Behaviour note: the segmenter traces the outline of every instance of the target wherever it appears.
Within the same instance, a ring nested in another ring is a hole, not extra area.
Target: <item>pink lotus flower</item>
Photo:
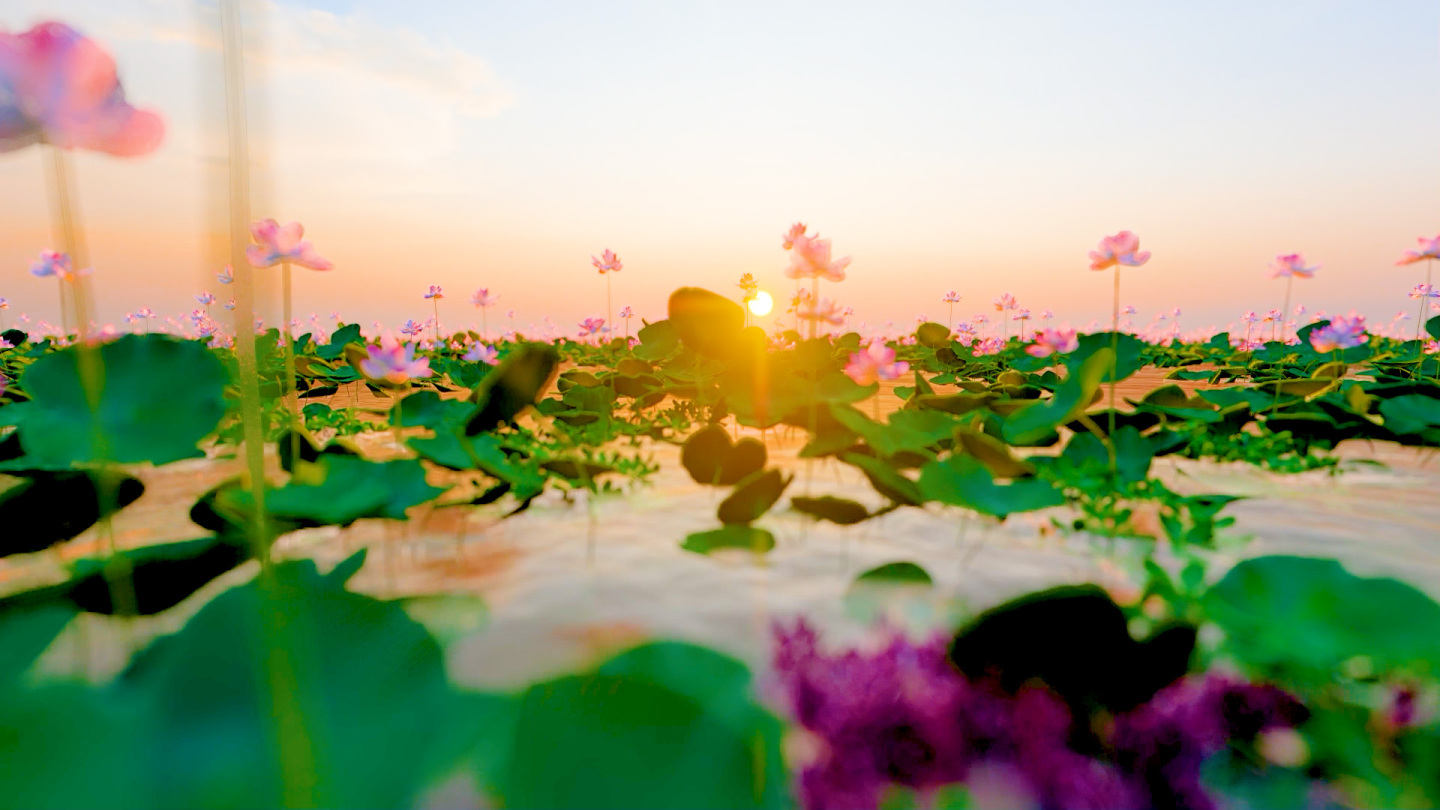
[[[7,298],[0,297],[0,311],[6,310],[10,308],[10,305]]]
[[[1365,330],[1364,316],[1351,314],[1351,316],[1335,316],[1328,324],[1310,332],[1310,342],[1315,351],[1324,353],[1351,348],[1365,344],[1368,340]]]
[[[143,307],[136,312],[142,318],[147,319],[155,317],[155,314],[152,309],[148,307]]]
[[[1041,315],[1042,319],[1046,320],[1050,320],[1054,318],[1054,314],[1052,310],[1048,309],[1043,310]]]
[[[1413,299],[1430,298],[1440,298],[1440,290],[1438,290],[1430,284],[1418,284],[1409,292],[1409,297]]]
[[[882,381],[892,381],[907,373],[910,367],[907,361],[896,361],[894,349],[886,345],[883,341],[875,340],[868,345],[865,350],[852,353],[843,372],[859,385],[866,386]]]
[[[797,311],[797,318],[808,321],[823,322],[837,326],[843,324],[844,318],[838,304],[824,297],[817,302],[807,298],[805,302],[801,304]]]
[[[1303,253],[1277,255],[1275,261],[1270,266],[1271,278],[1288,277],[1311,278],[1320,265],[1306,267]]]
[[[62,281],[73,282],[79,277],[87,275],[92,271],[88,268],[78,271],[72,270],[72,263],[69,255],[51,250],[44,250],[37,261],[33,263],[30,269],[31,274],[37,277],[45,277],[54,276]]]
[[[310,242],[303,239],[304,228],[299,222],[291,222],[281,227],[274,219],[266,219],[251,224],[251,235],[258,244],[247,246],[247,258],[253,267],[265,268],[284,263],[292,263],[317,271],[327,271],[333,269],[333,263],[317,254]]]
[[[992,303],[997,311],[1003,311],[1016,309],[1018,305],[1014,296],[1011,293],[1005,292],[993,299]]]
[[[782,247],[786,250],[791,250],[798,239],[804,238],[808,227],[803,223],[794,223],[786,233],[782,235]]]
[[[218,299],[209,292],[203,292],[195,296],[196,300],[201,304],[207,306],[213,303]]]
[[[832,260],[831,240],[801,235],[794,240],[790,266],[784,271],[786,276],[793,279],[808,278],[822,278],[828,281],[838,282],[845,280],[845,270],[852,261],[850,257]]]
[[[1097,271],[1120,265],[1134,267],[1144,265],[1151,256],[1150,251],[1139,251],[1139,237],[1130,231],[1123,230],[1113,235],[1105,237],[1101,240],[1096,250],[1089,253],[1091,264],[1090,269]]]
[[[402,385],[412,380],[431,376],[428,358],[415,358],[415,347],[411,344],[401,344],[397,340],[382,341],[383,346],[366,346],[367,357],[359,361],[359,370],[370,380],[391,385]]]
[[[1420,250],[1409,250],[1404,252],[1395,265],[1402,266],[1412,264],[1440,257],[1440,235],[1432,239],[1422,237],[1418,239]]]
[[[634,316],[631,306],[625,306],[618,312],[618,317],[628,320],[634,317]]]
[[[427,326],[427,323],[423,323],[417,322],[412,319],[408,319],[399,329],[404,334],[412,337],[421,334]]]
[[[422,296],[426,299],[441,299],[444,297],[442,287],[435,285],[431,285],[428,291]]]
[[[605,319],[597,317],[587,317],[578,324],[581,330],[580,337],[586,337],[598,334],[605,330]]]
[[[1045,357],[1055,354],[1065,354],[1075,351],[1078,347],[1078,337],[1075,329],[1060,329],[1044,328],[1037,331],[1034,336],[1034,343],[1026,348],[1026,353],[1034,357]]]
[[[1133,305],[1126,305],[1121,312],[1122,315],[1132,316],[1137,314],[1137,308]]]
[[[127,103],[118,79],[114,60],[93,41],[61,23],[46,21],[19,35],[0,31],[0,147],[0,152],[7,152],[40,142],[67,149],[82,148],[120,156],[139,156],[155,150],[163,140],[165,125],[156,113],[138,110]]]
[[[233,283],[234,279],[232,266],[226,265],[222,271],[216,274],[219,283],[227,285]]]
[[[1432,340],[1426,340],[1423,344],[1423,351],[1427,354],[1440,354],[1440,340],[1430,339]]]
[[[758,290],[758,284],[751,273],[743,273],[737,284],[744,294],[746,302],[754,297],[754,293]]]
[[[495,347],[476,342],[470,347],[468,351],[464,354],[462,359],[471,362],[479,362],[491,365],[498,365],[498,351]]]
[[[472,295],[471,302],[474,306],[485,308],[495,304],[499,298],[498,294],[491,294],[488,288],[480,288]]]
[[[953,303],[957,303],[961,300],[961,296],[958,295],[956,291],[952,290],[947,292],[941,302],[953,304]]]
[[[613,251],[606,249],[600,257],[596,257],[592,255],[592,263],[602,275],[608,272],[618,272],[622,270],[623,266],[619,258]]]
[[[997,337],[987,337],[976,342],[972,347],[972,352],[977,356],[985,356],[999,354],[1005,347],[1006,341]]]
[[[235,309],[236,303],[235,299],[233,297],[222,306],[228,311],[232,311]]]
[[[1240,316],[1239,321],[1247,323],[1254,323],[1260,320],[1259,316],[1253,311],[1247,311]]]
[[[1031,319],[1031,314],[1029,309],[1021,308],[1012,318],[1012,320],[1019,321],[1027,321]]]

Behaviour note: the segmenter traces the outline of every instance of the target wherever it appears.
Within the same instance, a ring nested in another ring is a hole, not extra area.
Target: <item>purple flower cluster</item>
[[[1202,761],[1233,741],[1250,742],[1261,730],[1292,726],[1304,719],[1305,709],[1281,689],[1214,675],[1190,677],[1163,689],[1148,702],[1114,718],[1105,734],[1103,760],[1072,748],[1072,718],[1065,702],[1042,686],[1028,686],[1011,696],[971,682],[949,664],[945,635],[916,643],[895,632],[876,650],[822,653],[817,632],[802,619],[791,628],[776,627],[775,685],[793,721],[820,742],[819,751],[798,770],[798,792],[807,810],[875,808],[890,785],[911,788],[924,795],[947,784],[964,783],[973,775],[1012,774],[1019,784],[1008,786],[1041,807],[1092,808],[1212,808],[1216,804],[1199,783]]]

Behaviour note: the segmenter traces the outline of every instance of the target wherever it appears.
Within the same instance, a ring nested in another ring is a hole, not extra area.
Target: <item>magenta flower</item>
[[[625,306],[619,311],[618,316],[624,319],[632,319],[634,316],[631,306]]]
[[[426,299],[440,299],[444,297],[442,287],[435,285],[431,285],[428,290],[422,297]]]
[[[317,271],[327,271],[333,269],[333,264],[315,252],[311,243],[303,239],[304,228],[299,222],[291,222],[281,227],[274,219],[266,219],[251,224],[251,235],[258,244],[247,247],[247,257],[253,267],[264,268],[284,263],[292,263]]]
[[[485,308],[495,304],[499,298],[498,294],[491,294],[488,288],[480,288],[472,295],[471,302],[474,306]]]
[[[807,236],[803,233],[794,239],[790,265],[785,271],[786,276],[793,279],[808,278],[822,278],[828,281],[838,282],[845,280],[845,270],[853,260],[849,257],[833,260],[830,240]]]
[[[1027,354],[1036,357],[1045,357],[1055,354],[1065,354],[1075,351],[1078,347],[1078,337],[1075,329],[1042,328],[1034,334],[1034,343],[1026,348]]]
[[[592,255],[592,263],[602,275],[608,272],[618,272],[622,270],[623,266],[619,258],[612,250],[606,249],[599,258]]]
[[[207,291],[195,296],[196,300],[201,304],[207,306],[213,303],[217,300],[215,296]]]
[[[498,364],[498,350],[494,347],[477,342],[470,347],[467,352],[463,355],[463,359],[470,362],[480,362],[490,365],[494,365]]]
[[[388,345],[366,347],[367,357],[359,361],[359,370],[370,380],[396,386],[405,384],[413,379],[423,378],[431,375],[428,358],[416,358],[413,344],[402,344],[397,341],[388,341]]]
[[[586,337],[598,334],[604,330],[605,319],[597,317],[587,317],[578,324],[581,330],[580,337]]]
[[[1320,266],[1316,265],[1307,267],[1303,255],[1299,253],[1277,255],[1275,260],[1270,266],[1272,278],[1288,277],[1311,278]]]
[[[958,295],[956,291],[952,290],[947,292],[941,302],[953,304],[957,303],[961,300],[961,296]]]
[[[1101,240],[1096,250],[1089,252],[1091,263],[1090,269],[1097,271],[1120,265],[1134,267],[1144,265],[1151,257],[1150,251],[1139,251],[1139,238],[1131,231],[1123,230],[1113,235],[1105,237]]]
[[[427,326],[427,324],[414,321],[413,319],[409,319],[400,327],[400,331],[404,334],[412,337],[421,334]]]
[[[851,354],[843,372],[859,385],[866,386],[882,381],[892,381],[906,374],[910,367],[907,361],[897,361],[894,349],[879,340],[874,340],[863,350]]]
[[[139,156],[155,150],[163,140],[165,125],[156,113],[138,110],[127,103],[118,79],[114,60],[93,41],[61,23],[46,21],[19,35],[0,31],[0,152],[12,151],[39,142],[67,149],[80,148],[121,156]]]
[[[1352,348],[1365,344],[1368,340],[1365,330],[1364,316],[1353,315],[1349,316],[1336,316],[1325,325],[1310,332],[1310,342],[1316,352],[1325,353]]]
[[[216,276],[219,283],[227,285],[233,283],[234,279],[233,270],[230,265],[226,265],[221,272],[217,273]]]
[[[1432,239],[1422,237],[1418,239],[1420,250],[1409,250],[1404,252],[1395,265],[1402,266],[1412,264],[1440,257],[1440,235]]]

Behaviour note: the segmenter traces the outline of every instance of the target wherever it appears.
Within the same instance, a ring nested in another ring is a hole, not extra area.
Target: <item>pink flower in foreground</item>
[[[1368,340],[1365,330],[1364,316],[1352,315],[1350,316],[1335,316],[1328,324],[1312,331],[1309,336],[1312,347],[1319,353],[1325,353],[1352,348],[1365,344]]]
[[[468,351],[464,354],[462,359],[471,362],[479,362],[491,365],[498,365],[498,351],[495,347],[476,342],[470,347]]]
[[[1404,252],[1396,264],[1402,266],[1412,264],[1431,259],[1440,258],[1440,235],[1430,240],[1421,236],[1418,240],[1420,246],[1419,250],[1409,250]]]
[[[823,298],[816,302],[808,298],[799,307],[796,314],[799,319],[810,321],[824,322],[837,326],[843,324],[844,320],[839,305],[829,299]]]
[[[1423,351],[1427,354],[1435,354],[1440,353],[1440,340],[1431,339],[1433,340],[1426,340],[1423,345]]]
[[[1097,271],[1118,265],[1129,266],[1140,266],[1146,263],[1151,255],[1149,251],[1139,251],[1139,238],[1131,231],[1123,230],[1115,234],[1102,238],[1096,250],[1090,252],[1091,269]]]
[[[136,156],[150,153],[162,143],[165,126],[154,112],[138,110],[126,102],[113,59],[95,42],[60,22],[45,22],[19,35],[0,31],[0,152],[12,151],[36,143],[48,143],[63,148],[82,148],[120,156]]]
[[[359,361],[359,371],[373,381],[386,383],[392,385],[402,385],[413,379],[423,378],[431,375],[428,358],[415,358],[415,347],[411,344],[401,344],[395,341],[387,341],[388,345],[366,347],[367,357]]]
[[[845,270],[852,261],[850,257],[832,260],[831,240],[806,236],[802,234],[794,240],[790,266],[784,271],[786,276],[793,279],[806,278],[822,278],[828,281],[838,282],[845,280]]]
[[[782,235],[782,245],[783,249],[788,250],[792,249],[796,240],[805,236],[808,227],[803,223],[794,223],[786,233]]]
[[[1311,278],[1320,266],[1316,265],[1306,267],[1303,254],[1298,253],[1277,255],[1275,260],[1270,266],[1271,278],[1290,277]]]
[[[600,257],[596,257],[592,255],[592,263],[602,275],[608,272],[618,272],[622,270],[623,266],[619,258],[612,250],[606,249]]]
[[[298,222],[291,222],[281,227],[274,219],[266,219],[251,224],[251,235],[258,244],[247,246],[247,258],[253,267],[265,268],[284,263],[292,263],[317,271],[327,271],[333,269],[333,264],[315,252],[311,243],[303,239],[304,227]]]
[[[882,381],[892,381],[907,373],[910,367],[907,361],[896,361],[894,349],[879,340],[871,342],[863,351],[852,353],[843,372],[859,385],[866,386]]]
[[[471,303],[478,307],[486,308],[496,303],[499,297],[498,294],[491,294],[488,288],[479,288],[472,296]]]
[[[1034,336],[1034,343],[1026,348],[1027,353],[1035,357],[1045,357],[1055,354],[1065,354],[1075,351],[1078,347],[1078,337],[1075,329],[1060,329],[1044,328],[1037,331]]]

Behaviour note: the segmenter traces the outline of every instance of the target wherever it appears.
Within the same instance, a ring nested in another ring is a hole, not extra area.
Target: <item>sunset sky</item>
[[[247,21],[256,37],[250,58],[256,216],[301,221],[334,272],[297,271],[296,312],[393,322],[429,316],[428,285],[443,285],[442,320],[451,327],[479,321],[467,298],[476,287],[491,287],[521,327],[548,315],[568,330],[583,316],[604,314],[604,284],[589,258],[610,247],[626,264],[614,279],[615,301],[655,320],[673,287],[698,284],[730,295],[745,271],[777,294],[789,290],[780,233],[803,220],[854,259],[845,283],[829,289],[856,310],[855,322],[911,324],[918,312],[944,322],[947,289],[965,296],[956,318],[987,310],[1001,291],[1081,326],[1110,312],[1110,275],[1088,272],[1086,254],[1103,235],[1128,227],[1155,256],[1146,267],[1126,272],[1123,296],[1143,317],[1180,305],[1185,327],[1224,326],[1244,310],[1279,307],[1284,288],[1265,271],[1275,254],[1301,251],[1322,270],[1297,286],[1295,301],[1319,310],[1359,310],[1388,323],[1425,271],[1393,264],[1421,236],[1440,234],[1440,5],[1416,0],[1181,2],[683,2],[495,2],[330,0],[255,4]],[[98,39],[115,54],[131,102],[163,113],[170,131],[159,152],[133,160],[81,155],[76,168],[102,319],[114,322],[141,306],[179,315],[203,289],[224,297],[212,228],[223,221],[223,113],[214,5],[183,0],[5,0],[0,26],[13,31],[56,18]],[[0,156],[0,296],[34,317],[57,318],[54,283],[26,272],[39,250],[54,246],[40,153],[32,147]]]

